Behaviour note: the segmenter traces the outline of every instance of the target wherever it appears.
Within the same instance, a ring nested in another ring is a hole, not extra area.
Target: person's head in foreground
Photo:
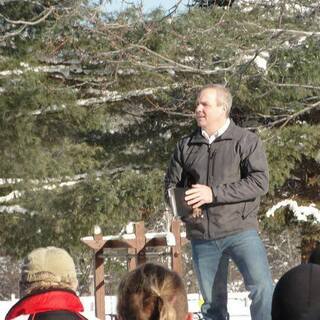
[[[180,277],[176,272],[172,271],[161,265],[151,263],[147,263],[128,273],[121,281],[118,288],[118,296],[117,313],[120,320],[191,320],[192,316],[188,312],[188,304],[186,290]]]
[[[21,298],[10,310],[6,316],[6,320],[12,319],[21,315],[30,315],[30,319],[44,319],[48,320],[55,319],[86,319],[78,313],[83,311],[83,307],[75,292],[78,284],[74,262],[71,256],[64,249],[53,247],[48,247],[44,248],[39,248],[34,250],[24,259],[21,271],[20,286],[20,292]]]
[[[293,268],[283,275],[277,284],[274,291],[272,303],[272,320],[320,320],[320,267],[319,265],[308,263],[310,264],[303,264]]]
[[[74,262],[71,256],[63,249],[55,247],[48,247],[44,248],[39,248],[34,250],[24,259],[21,271],[20,286],[20,295],[24,296],[33,292],[38,291],[57,288],[62,289],[68,289],[74,291],[76,291],[78,284]]]

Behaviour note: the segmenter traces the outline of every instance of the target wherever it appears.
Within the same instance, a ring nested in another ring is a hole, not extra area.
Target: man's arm
[[[267,159],[260,139],[255,135],[251,133],[248,137],[251,139],[243,142],[244,149],[241,155],[242,159],[242,171],[244,172],[244,176],[239,181],[226,184],[221,184],[217,186],[212,186],[215,203],[232,203],[254,199],[267,193],[269,184],[269,177]]]
[[[267,161],[265,153],[263,149],[261,140],[255,135],[251,134],[250,137],[252,139],[251,143],[243,142],[246,147],[242,155],[243,170],[245,175],[242,179],[236,182],[225,184],[221,184],[217,186],[208,186],[199,184],[193,185],[191,189],[186,192],[186,201],[195,208],[198,208],[204,204],[213,203],[233,203],[250,200],[262,195],[266,194],[268,190],[269,178]]]
[[[175,150],[171,158],[165,177],[165,199],[166,203],[170,206],[168,191],[169,187],[175,187],[181,182],[183,170],[182,152],[182,142],[180,141],[176,146]],[[191,207],[195,208],[194,209],[192,215],[195,218],[202,217],[202,211],[198,209],[201,205],[198,204]],[[187,189],[186,194],[192,190],[194,190],[194,188],[192,188],[188,190]],[[202,186],[203,185],[195,185],[193,186],[199,186],[202,190]],[[212,196],[212,192],[210,187],[209,190]],[[203,186],[204,187],[208,188],[207,186]],[[190,205],[192,204],[187,203]]]
[[[169,165],[167,169],[164,181],[165,195],[165,200],[167,204],[169,204],[168,189],[172,187],[176,187],[177,185],[181,180],[183,170],[182,159],[182,149],[180,143],[181,142],[178,142],[174,151],[174,152],[171,157]]]

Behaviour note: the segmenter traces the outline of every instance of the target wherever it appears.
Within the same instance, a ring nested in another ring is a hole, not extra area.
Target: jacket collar
[[[225,132],[214,141],[227,140],[232,140],[234,137],[234,130],[236,126],[233,120],[230,119],[230,123],[229,126]],[[201,129],[202,128],[198,127],[191,136],[190,144],[208,144],[208,141],[202,136]]]
[[[49,311],[62,310],[74,312],[81,312],[84,310],[81,301],[73,291],[67,290],[56,289],[54,290],[50,290],[28,295],[19,300],[9,311],[6,316],[4,320],[9,320],[17,317],[21,315],[26,315]]]

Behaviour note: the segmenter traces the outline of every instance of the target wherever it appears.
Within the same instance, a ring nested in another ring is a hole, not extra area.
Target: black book
[[[190,188],[175,187],[168,189],[168,193],[171,207],[174,216],[183,217],[187,216],[191,214],[193,210],[191,206],[189,206],[185,200],[185,192]]]

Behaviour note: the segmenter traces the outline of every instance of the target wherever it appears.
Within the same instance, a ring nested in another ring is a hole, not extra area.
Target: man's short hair
[[[233,99],[230,91],[228,88],[221,84],[210,84],[203,86],[199,92],[199,94],[205,90],[210,89],[214,90],[217,94],[216,97],[217,101],[217,106],[221,107],[220,106],[225,108],[227,116],[229,116],[231,110],[232,104]]]

